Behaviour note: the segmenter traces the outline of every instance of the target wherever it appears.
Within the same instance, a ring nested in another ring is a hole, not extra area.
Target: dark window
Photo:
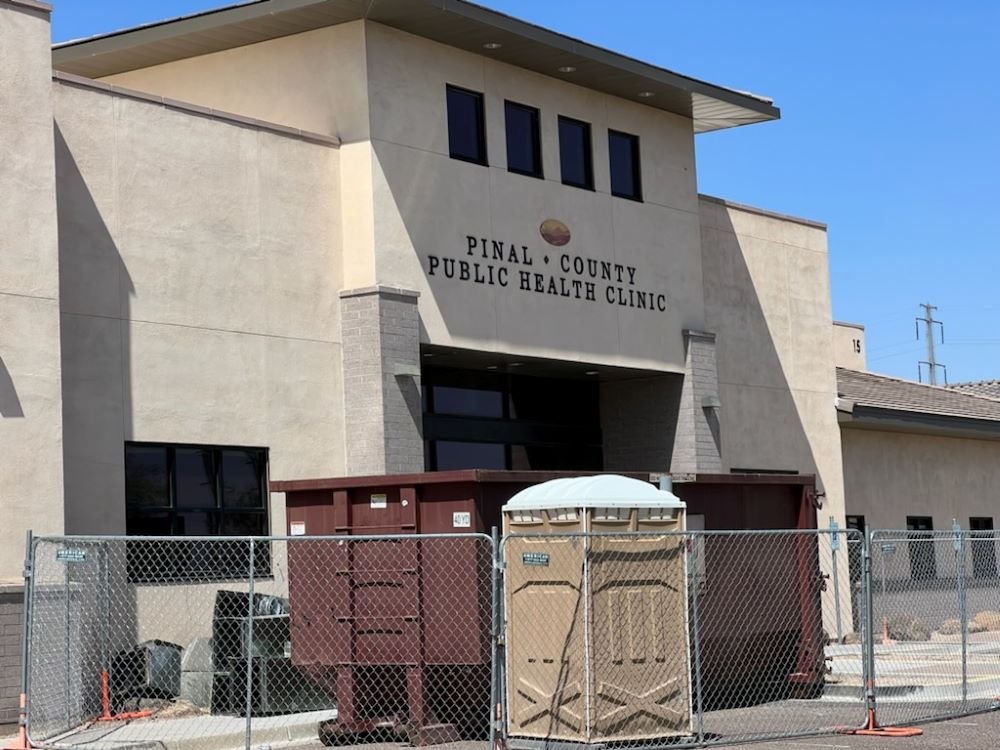
[[[611,191],[613,195],[638,201],[642,199],[640,171],[639,144],[639,137],[609,129],[609,150]]]
[[[507,101],[505,107],[507,158],[509,171],[536,177],[542,178],[541,146],[539,127],[539,111],[535,108]]]
[[[602,469],[602,456],[599,401],[599,382],[593,379],[555,378],[426,366],[423,370],[425,455],[427,470],[476,469],[597,470]]]
[[[485,165],[487,164],[483,99],[483,94],[448,85],[447,90],[448,131],[450,156],[453,158]]]
[[[559,127],[559,136],[561,171],[561,179],[564,184],[593,190],[593,178],[590,127],[588,123],[560,116],[558,121]]]
[[[973,575],[977,578],[998,578],[996,550],[998,542],[994,530],[993,517],[971,517],[970,522],[970,527],[972,534],[971,550],[973,566]]]
[[[935,543],[933,535],[933,522],[931,517],[919,517],[907,516],[909,558],[911,579],[918,580],[934,579],[937,577]]]
[[[226,447],[127,443],[125,447],[126,533],[131,536],[259,536],[268,534],[266,475],[267,449]],[[214,542],[176,539],[169,541],[130,540],[128,550],[130,577],[137,581],[173,581],[197,579],[216,580],[247,577],[249,569],[249,545],[246,541]],[[270,551],[266,544],[256,544],[254,550],[255,575],[269,575]]]
[[[851,538],[847,543],[850,577],[852,582],[858,582],[861,580],[862,568],[862,548],[863,544],[860,539],[855,541]],[[858,531],[863,536],[866,530],[866,526],[865,517],[861,515],[847,515],[845,520],[847,529]]]

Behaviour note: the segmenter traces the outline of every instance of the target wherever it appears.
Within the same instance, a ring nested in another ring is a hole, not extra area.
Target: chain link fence
[[[291,743],[338,745],[447,745],[457,750],[491,750],[501,741],[514,750],[536,750],[562,743],[642,748],[698,746],[847,731],[865,726],[876,704],[878,724],[899,725],[994,708],[1000,691],[1000,542],[995,532],[874,531],[868,543],[858,531],[828,530],[511,534],[498,543],[483,534],[252,538],[40,538],[31,544],[27,639],[29,740],[39,747],[109,749],[123,744],[177,750],[253,749]]]
[[[504,736],[509,748],[532,750],[552,742],[611,743],[621,747],[685,746],[824,733],[862,726],[865,718],[862,636],[844,633],[844,643],[831,643],[829,631],[852,621],[848,550],[863,543],[859,532],[738,532],[509,535],[503,539],[505,649],[504,670],[505,705]],[[828,584],[838,566],[836,590]]]
[[[287,538],[43,538],[32,543],[31,614],[28,633],[28,737],[35,746],[112,748],[124,745],[181,748],[265,747],[277,743],[321,741],[328,745],[407,741],[419,745],[447,742],[488,743],[491,729],[495,544],[483,535],[387,537]]]
[[[873,531],[870,544],[874,635],[874,679],[879,721],[885,725],[898,725],[951,717],[997,708],[1000,703],[1000,583],[997,560],[1000,553],[1000,538],[995,532],[961,531]]]

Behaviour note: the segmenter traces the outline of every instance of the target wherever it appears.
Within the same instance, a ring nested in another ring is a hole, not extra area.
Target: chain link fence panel
[[[612,743],[621,747],[684,746],[819,734],[862,726],[865,716],[863,641],[861,633],[842,632],[841,642],[831,642],[830,632],[853,622],[850,559],[863,540],[859,532],[738,532],[523,534],[505,536],[500,548],[503,562],[505,738],[509,748],[534,750],[552,742]]]
[[[494,542],[481,534],[389,537],[213,538],[46,538],[33,541],[31,561],[28,705],[29,738],[35,746],[103,748],[150,745],[187,750],[268,746],[276,743],[305,742],[344,745],[403,740],[422,745],[456,741],[488,747],[493,706]]]
[[[878,722],[884,726],[903,725],[970,714],[1000,706],[1000,582],[996,560],[1000,554],[1000,537],[993,531],[874,530],[870,541],[874,637],[874,677]]]

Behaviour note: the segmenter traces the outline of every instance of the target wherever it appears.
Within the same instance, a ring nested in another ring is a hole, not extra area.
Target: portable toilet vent
[[[685,503],[669,492],[642,481],[614,474],[552,480],[526,489],[513,496],[503,509],[504,542],[508,712],[507,732],[513,746],[536,747],[539,740],[584,743],[624,742],[686,736],[692,734],[685,538]]]

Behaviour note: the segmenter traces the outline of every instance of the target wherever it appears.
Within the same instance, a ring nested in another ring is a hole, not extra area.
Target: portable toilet
[[[513,746],[533,747],[538,740],[595,743],[646,740],[690,735],[692,726],[687,601],[685,528],[685,503],[671,493],[639,480],[614,474],[551,480],[520,491],[503,507],[505,580],[507,733]]]

